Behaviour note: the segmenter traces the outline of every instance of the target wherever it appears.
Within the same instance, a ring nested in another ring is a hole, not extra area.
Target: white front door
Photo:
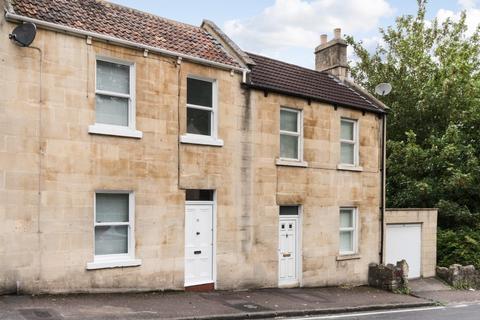
[[[298,284],[297,256],[298,220],[298,216],[292,217],[280,216],[279,229],[279,248],[278,252],[279,266],[279,285],[294,285]]]
[[[185,286],[190,286],[210,283],[214,283],[213,276],[213,204],[186,204],[185,227]]]
[[[388,224],[386,230],[386,243],[385,262],[394,264],[398,261],[405,259],[409,267],[409,278],[419,278],[421,275],[421,224]]]

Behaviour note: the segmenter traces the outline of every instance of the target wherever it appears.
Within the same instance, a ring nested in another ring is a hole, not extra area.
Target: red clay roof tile
[[[15,14],[57,24],[113,37],[120,39],[196,57],[232,66],[238,67],[239,65],[210,34],[202,28],[174,21],[108,2],[97,0],[10,0]]]

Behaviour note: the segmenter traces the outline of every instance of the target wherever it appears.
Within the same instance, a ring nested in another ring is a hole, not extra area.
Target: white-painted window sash
[[[282,135],[286,135],[300,137],[300,133],[299,132],[295,132],[280,130],[280,134]]]
[[[357,208],[351,207],[341,207],[339,212],[339,216],[341,211],[349,211],[352,216],[352,227],[340,227],[339,230],[339,235],[343,232],[347,232],[352,233],[352,250],[350,251],[339,251],[340,255],[344,255],[355,254],[358,252],[358,212]]]
[[[187,78],[199,80],[211,83],[212,87],[212,107],[203,106],[199,105],[191,104],[186,103],[186,107],[195,109],[208,111],[210,112],[210,116],[211,130],[210,135],[203,135],[185,132],[185,136],[196,137],[200,139],[204,139],[205,137],[209,137],[215,140],[218,138],[218,117],[217,113],[218,103],[218,95],[217,80],[194,75],[188,75]]]
[[[119,93],[108,91],[100,90],[96,90],[96,92],[95,93],[99,95],[115,97],[121,98],[130,99],[131,95],[129,94]]]
[[[298,151],[297,149],[298,158],[290,158],[280,157],[281,160],[292,161],[303,161],[303,112],[302,110],[287,108],[289,107],[281,107],[280,110],[283,111],[294,113],[296,114],[297,122],[297,131],[279,130],[280,132],[280,136],[285,135],[297,137],[298,143],[297,141]]]
[[[187,104],[187,108],[192,108],[196,109],[209,111],[213,112],[213,107],[202,106],[193,104]]]
[[[96,221],[95,226],[128,226],[131,224],[128,222],[100,222],[102,223],[97,222]]]
[[[134,199],[134,192],[130,191],[122,191],[103,190],[94,192],[94,230],[93,235],[94,239],[94,253],[95,251],[95,227],[100,226],[128,226],[127,231],[128,242],[127,249],[127,253],[117,254],[98,255],[94,254],[94,262],[100,262],[120,260],[131,259],[133,260],[135,257],[135,253],[134,216],[134,210],[135,206]],[[129,222],[106,222],[98,223],[96,216],[96,194],[104,194],[106,193],[115,194],[129,194],[129,214],[128,212]]]
[[[352,131],[353,129],[353,140],[340,138],[340,148],[342,148],[342,145],[345,144],[353,145],[354,146],[353,151],[354,155],[353,156],[353,163],[344,163],[340,161],[342,165],[354,166],[358,166],[359,165],[359,161],[358,132],[358,121],[353,119],[341,118],[341,123],[343,122],[347,122],[352,124],[353,126]]]
[[[128,98],[128,128],[135,130],[136,128],[136,116],[135,93],[135,85],[136,81],[135,68],[135,63],[122,60],[110,57],[97,56],[95,63],[95,94],[123,98]],[[102,61],[128,66],[129,68],[129,94],[120,93],[101,90],[97,90],[97,61]],[[94,124],[105,125],[109,125],[111,124],[97,123]]]

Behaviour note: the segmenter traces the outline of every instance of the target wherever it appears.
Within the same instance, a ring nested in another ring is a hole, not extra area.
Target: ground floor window
[[[357,241],[357,208],[344,207],[340,209],[340,224],[339,222],[340,228],[340,249],[339,247],[340,254],[352,254],[356,253]]]
[[[134,193],[129,191],[96,191],[94,201],[94,261],[87,264],[87,269],[96,269],[116,267],[120,267],[137,266],[141,265],[141,260],[135,258],[135,242],[134,229],[135,214]]]

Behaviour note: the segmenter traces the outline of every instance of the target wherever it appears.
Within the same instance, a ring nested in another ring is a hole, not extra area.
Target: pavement
[[[480,302],[480,291],[474,290],[456,290],[442,282],[442,281],[435,278],[427,278],[425,279],[421,279],[410,281],[409,285],[412,290],[412,295],[422,299],[433,301],[446,305],[453,304],[468,304]]]
[[[181,292],[161,292],[121,294],[96,294],[20,296],[13,295],[0,296],[0,320],[56,320],[67,319],[72,320],[146,319],[231,319],[289,317],[296,317],[308,315],[332,314],[403,308],[417,308],[435,305],[433,301],[423,298],[392,293],[368,287],[343,288],[339,287],[317,288],[270,289],[243,291],[216,291],[207,293]]]
[[[48,295],[33,296],[21,295],[12,295],[0,296],[0,320],[67,320],[154,319],[269,319],[281,317],[287,318],[296,317],[301,320],[308,315],[308,319],[374,319],[478,319],[480,311],[480,291],[455,290],[435,278],[410,281],[411,295],[396,294],[365,286],[353,287],[302,288],[280,289],[266,289],[243,291],[217,291],[204,293],[192,292],[167,292],[92,294]]]

